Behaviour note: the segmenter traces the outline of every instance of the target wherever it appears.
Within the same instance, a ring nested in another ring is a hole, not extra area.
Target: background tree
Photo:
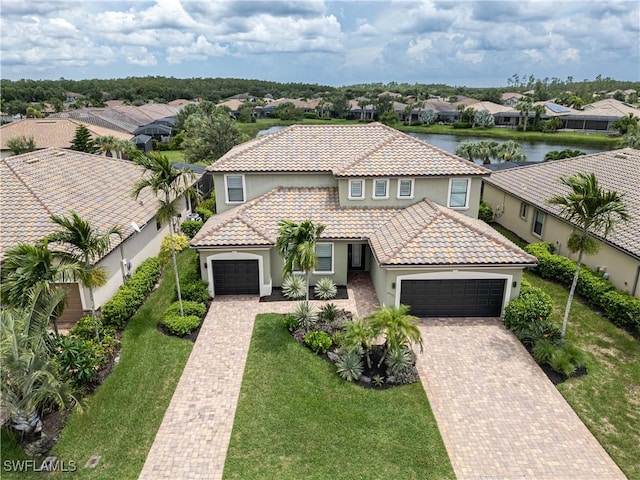
[[[285,260],[282,272],[284,278],[292,274],[296,268],[299,268],[305,273],[307,286],[309,285],[310,272],[318,265],[318,259],[315,249],[317,240],[326,227],[321,224],[314,225],[310,220],[306,220],[298,224],[292,221],[283,218],[279,223],[279,233],[276,242],[276,249]],[[306,298],[307,304],[309,300],[309,293],[307,287]]]
[[[297,108],[292,102],[285,102],[276,106],[273,113],[275,117],[284,120],[298,120],[303,118],[304,112],[301,108]]]
[[[91,313],[95,327],[96,339],[100,341],[97,318],[95,308],[94,289],[107,284],[107,267],[96,265],[96,262],[110,251],[112,235],[122,236],[122,230],[120,226],[113,226],[103,233],[99,232],[86,220],[82,218],[74,211],[70,211],[68,216],[60,215],[54,215],[50,217],[52,222],[61,228],[47,237],[50,242],[58,244],[60,249],[56,253],[65,263],[76,265],[75,278],[81,285],[89,290]]]
[[[476,113],[473,118],[473,127],[479,127],[486,128],[493,127],[495,123],[494,117],[487,110],[483,110]]]
[[[10,138],[7,141],[7,145],[14,155],[18,155],[24,153],[35,151],[37,147],[36,146],[34,138],[31,136],[28,137],[24,136],[20,136],[16,137]]]
[[[39,110],[32,106],[28,106],[25,113],[27,118],[43,118],[43,114]]]
[[[538,130],[542,129],[541,124],[541,118],[546,112],[545,106],[541,104],[536,104],[538,105],[533,105],[532,110],[534,113],[534,128]]]
[[[94,143],[99,152],[104,153],[106,157],[111,157],[129,159],[133,152],[137,150],[135,144],[130,141],[116,138],[112,136],[100,136],[95,139]]]
[[[622,148],[627,147],[635,149],[640,150],[640,132],[638,129],[634,129],[625,134],[620,140],[619,145]]]
[[[559,181],[570,189],[566,195],[556,195],[547,200],[550,204],[560,206],[560,215],[576,227],[568,239],[567,245],[571,252],[578,253],[576,268],[570,290],[563,318],[561,337],[565,337],[569,314],[577,283],[584,254],[595,254],[599,249],[600,245],[591,235],[596,234],[606,238],[608,234],[612,232],[617,222],[628,220],[629,216],[621,195],[614,191],[606,191],[599,184],[595,174],[579,173],[573,176],[561,177]]]
[[[94,154],[98,153],[99,151],[98,147],[96,146],[91,134],[87,127],[83,123],[76,128],[74,137],[71,143],[71,149],[77,151]]]
[[[520,123],[523,127],[523,131],[526,131],[529,119],[529,114],[533,107],[531,100],[527,97],[523,97],[525,98],[520,99],[516,105],[516,109],[520,114]]]
[[[543,161],[552,161],[567,158],[571,158],[587,154],[583,151],[574,149],[565,149],[560,151],[556,150],[550,151],[546,153]]]
[[[626,115],[622,117],[618,120],[612,123],[612,127],[616,130],[623,135],[627,133],[631,130],[635,130],[638,126],[640,118],[636,116],[631,112]]]
[[[473,162],[475,157],[476,148],[476,143],[471,141],[465,140],[456,146],[455,154],[459,156],[467,159],[471,162]]]
[[[525,161],[527,157],[522,148],[520,144],[512,140],[511,140],[498,144],[495,150],[495,158],[500,161],[505,162],[516,162]]]
[[[190,163],[204,162],[211,164],[220,158],[234,146],[247,140],[247,136],[238,129],[235,119],[231,118],[227,112],[221,109],[215,109],[210,114],[196,113],[189,116],[185,124],[184,139],[182,144],[185,160]]]
[[[437,113],[430,109],[428,109],[423,111],[419,113],[419,118],[422,123],[426,125],[430,125],[434,124],[437,120]]]
[[[137,199],[143,190],[151,190],[155,196],[161,195],[165,198],[160,200],[161,206],[156,216],[157,220],[161,222],[168,222],[169,228],[170,247],[180,311],[180,315],[184,316],[180,283],[175,251],[173,218],[178,214],[178,204],[182,196],[191,195],[198,195],[193,186],[195,182],[195,174],[189,170],[180,170],[174,167],[169,159],[165,155],[153,153],[147,156],[143,156],[134,160],[142,169],[142,177],[135,185],[132,195]]]

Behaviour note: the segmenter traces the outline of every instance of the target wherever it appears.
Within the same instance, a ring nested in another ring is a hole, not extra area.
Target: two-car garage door
[[[505,279],[462,279],[412,280],[408,279],[400,281],[400,303],[411,307],[411,314],[420,317],[489,317],[500,316],[504,295]]]
[[[259,269],[258,260],[212,260],[214,291],[215,295],[252,294],[257,294],[260,292],[259,283]]]

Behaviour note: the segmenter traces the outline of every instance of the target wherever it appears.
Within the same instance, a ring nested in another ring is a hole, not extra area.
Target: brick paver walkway
[[[626,478],[515,337],[496,319],[453,319],[449,320],[424,320],[420,327],[426,350],[417,356],[420,375],[457,477],[463,479],[603,480]]]
[[[255,317],[259,313],[288,313],[296,305],[292,302],[259,302],[257,297],[231,296],[216,298],[210,308],[147,458],[139,478],[143,480],[170,479],[174,480],[221,479],[232,428]],[[337,306],[357,313],[353,291],[349,290],[349,300],[332,300]],[[312,300],[312,304],[323,304]]]

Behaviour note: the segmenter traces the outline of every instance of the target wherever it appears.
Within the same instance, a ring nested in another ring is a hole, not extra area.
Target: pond
[[[606,150],[606,147],[599,147],[580,146],[552,143],[541,142],[521,141],[520,144],[527,157],[527,161],[539,162],[543,161],[545,155],[550,151],[556,150],[573,149],[581,150],[588,154]],[[409,134],[434,146],[454,154],[457,147],[462,141],[472,141],[495,140],[491,138],[468,136],[461,136],[442,134],[432,134],[410,133]],[[284,126],[275,126],[268,129],[262,130],[258,132],[257,137],[277,132],[285,128]],[[504,141],[495,139],[499,142]]]

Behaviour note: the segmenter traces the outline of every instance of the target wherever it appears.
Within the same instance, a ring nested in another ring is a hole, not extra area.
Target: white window
[[[243,203],[245,200],[245,183],[243,175],[225,175],[226,193],[227,198],[226,199],[227,203]]]
[[[364,199],[364,180],[349,180],[349,194],[348,199]]]
[[[520,216],[521,218],[526,220],[528,212],[528,204],[525,202],[521,202],[520,209]]]
[[[536,209],[535,213],[533,225],[533,233],[541,238],[542,234],[543,228],[546,215],[541,211]]]
[[[333,243],[316,243],[316,254],[318,258],[318,263],[315,272],[320,273],[333,273]]]
[[[451,179],[449,187],[449,202],[448,206],[452,208],[468,208],[469,187],[470,181],[469,179]]]
[[[398,187],[397,198],[404,198],[409,199],[413,198],[414,194],[413,190],[414,188],[414,179],[398,179]]]
[[[389,179],[374,179],[374,184],[373,199],[388,199],[388,187]]]

